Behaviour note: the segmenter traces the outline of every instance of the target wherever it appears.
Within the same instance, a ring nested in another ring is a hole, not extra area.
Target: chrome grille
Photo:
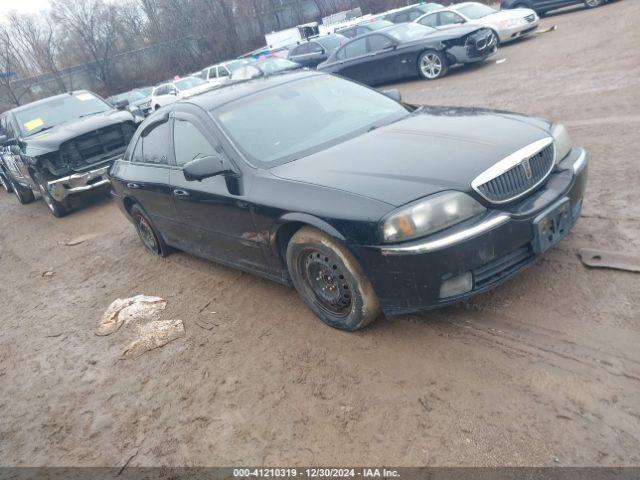
[[[61,148],[62,158],[72,169],[82,169],[93,164],[109,159],[124,152],[135,130],[135,125],[131,122],[123,123],[105,127],[83,135],[65,143]]]
[[[555,163],[555,151],[552,139],[542,141],[542,149],[537,149],[530,153],[526,151],[527,147],[503,160],[506,164],[504,169],[500,168],[502,161],[495,165],[501,170],[486,180],[487,174],[491,173],[492,168],[479,176],[472,184],[473,188],[486,199],[493,203],[505,203],[516,199],[525,195],[543,182],[551,172]],[[535,143],[529,147],[536,147]]]

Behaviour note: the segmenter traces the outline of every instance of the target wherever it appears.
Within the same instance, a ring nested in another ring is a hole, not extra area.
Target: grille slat
[[[523,164],[524,160],[500,175],[477,187],[477,191],[490,201],[502,203],[518,197],[538,184],[550,173],[554,165],[554,148],[552,143],[539,152],[527,159],[529,164],[529,169]]]

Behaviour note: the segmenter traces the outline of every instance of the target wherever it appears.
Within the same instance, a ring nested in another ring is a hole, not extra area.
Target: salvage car
[[[155,87],[151,95],[151,108],[155,111],[166,105],[173,103],[183,98],[187,98],[190,96],[195,95],[216,87],[201,78],[197,77],[185,77],[174,81],[163,83]]]
[[[501,9],[524,8],[534,9],[538,15],[543,15],[552,10],[574,5],[582,4],[589,8],[595,8],[605,4],[607,0],[500,0]]]
[[[246,59],[238,59],[220,63],[207,67],[200,72],[198,76],[213,85],[218,86],[222,85],[235,70],[251,63],[251,61]]]
[[[12,109],[0,115],[0,167],[9,187],[22,205],[35,200],[34,191],[40,193],[52,214],[57,217],[65,216],[71,209],[70,196],[110,184],[107,173],[114,160],[122,155],[142,118],[126,110],[120,111],[92,92],[81,90],[50,97]]]
[[[445,29],[463,25],[475,25],[490,28],[498,39],[498,44],[504,43],[528,36],[538,28],[539,18],[534,10],[523,8],[498,11],[481,3],[473,2],[466,2],[451,6],[417,18],[414,22],[430,27],[441,29]]]
[[[417,106],[397,101],[398,91],[383,94],[360,84],[320,72],[303,70],[234,84],[175,104],[150,116],[137,130],[123,158],[115,162],[110,173],[115,201],[136,229],[145,249],[157,256],[167,255],[173,247],[295,287],[305,304],[329,326],[356,331],[377,318],[380,313],[399,314],[445,306],[490,289],[516,274],[565,237],[579,216],[587,178],[586,151],[573,145],[563,125],[514,113],[469,108]]]
[[[497,38],[491,29],[474,26],[460,26],[443,30],[439,30],[414,23],[407,23],[379,30],[351,40],[332,54],[327,61],[318,66],[319,70],[337,74],[371,85],[386,83],[417,76],[430,80],[445,76],[451,67],[456,65],[482,62],[497,51]]]
[[[395,23],[395,24],[411,22],[420,16],[426,13],[443,8],[442,4],[433,2],[425,3],[424,1],[420,3],[411,5],[391,10],[380,15],[376,15],[377,18]]]
[[[150,94],[146,94],[139,90],[135,89],[130,91],[111,96],[107,100],[118,109],[126,108],[133,113],[143,116],[147,116],[151,111],[151,105]]]
[[[299,44],[290,50],[287,57],[288,59],[308,68],[314,68],[319,64],[327,60],[332,52],[337,48],[346,43],[349,39],[339,34],[336,33],[314,38]]]

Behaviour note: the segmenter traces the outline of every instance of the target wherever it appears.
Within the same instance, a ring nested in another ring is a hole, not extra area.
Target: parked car
[[[114,196],[120,208],[133,223],[146,250],[162,257],[173,247],[294,286],[305,303],[321,320],[338,329],[355,330],[374,320],[380,313],[397,314],[444,306],[492,288],[523,269],[567,235],[580,213],[587,177],[587,158],[584,150],[572,144],[564,126],[514,113],[468,108],[415,106],[397,101],[398,91],[385,94],[350,81],[316,71],[300,71],[231,85],[182,101],[149,116],[136,132],[123,159],[116,162],[111,171]]]
[[[151,95],[151,108],[155,110],[175,102],[183,98],[198,94],[211,89],[212,85],[201,78],[193,77],[185,77],[175,81],[163,83],[155,87]]]
[[[430,12],[444,7],[441,3],[430,2],[428,3],[420,3],[392,10],[381,15],[377,15],[376,18],[398,24],[411,22],[420,16]]]
[[[231,82],[236,81],[240,81],[277,74],[303,68],[300,64],[281,58],[266,58],[261,60],[258,60],[248,65],[239,68],[234,71],[229,78]]]
[[[443,31],[413,23],[406,23],[383,29],[351,40],[332,54],[326,62],[318,66],[319,70],[337,74],[371,85],[381,84],[417,76],[430,80],[444,76],[452,65],[471,63],[483,61],[496,51],[496,37],[490,29],[474,26],[460,26]]]
[[[606,3],[608,0],[501,0],[501,9],[522,8],[527,8],[535,10],[538,15],[543,15],[549,11],[556,9],[574,5],[584,4],[588,8],[593,8],[598,7]]]
[[[292,48],[289,52],[288,59],[306,67],[314,68],[319,64],[327,60],[331,53],[340,46],[346,43],[349,39],[339,34],[335,33],[308,40]]]
[[[69,196],[109,184],[108,170],[114,160],[123,154],[141,118],[124,109],[120,111],[92,92],[82,90],[51,97],[12,109],[0,115],[0,168],[7,183],[5,188],[14,192],[20,203],[25,204],[35,200],[34,191],[38,191],[54,216],[61,217],[69,213],[71,207]]]
[[[375,20],[371,21],[365,22],[335,31],[336,32],[350,39],[358,37],[368,33],[388,27],[393,25],[393,23],[386,20]]]
[[[124,102],[128,102],[128,106],[126,108],[133,113],[143,116],[147,116],[151,111],[151,104],[150,95],[148,95],[139,90],[133,90],[112,96],[107,99],[110,103],[117,107]]]
[[[154,87],[152,86],[146,86],[144,87],[140,87],[135,90],[137,90],[147,97],[150,97],[153,91]]]
[[[235,70],[251,63],[251,61],[247,59],[238,59],[214,65],[206,68],[201,71],[201,78],[214,85],[222,85],[225,81]]]
[[[523,8],[498,11],[481,3],[473,2],[464,2],[421,16],[414,22],[430,27],[441,29],[456,27],[462,25],[475,25],[490,28],[497,37],[500,43],[505,43],[531,34],[538,28],[539,18],[533,9]]]

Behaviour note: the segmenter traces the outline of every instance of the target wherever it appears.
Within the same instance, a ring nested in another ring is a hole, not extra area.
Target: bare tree
[[[21,105],[23,97],[30,91],[30,82],[22,79],[29,76],[24,73],[29,70],[25,61],[15,43],[14,36],[11,31],[7,26],[0,24],[0,84],[3,88],[7,98],[12,105],[17,106]]]
[[[97,78],[110,90],[116,81],[113,63],[117,39],[117,5],[109,4],[102,0],[52,0],[52,17],[58,24],[67,29],[70,35],[68,41],[73,43],[74,47],[84,53],[86,61],[94,64]]]

